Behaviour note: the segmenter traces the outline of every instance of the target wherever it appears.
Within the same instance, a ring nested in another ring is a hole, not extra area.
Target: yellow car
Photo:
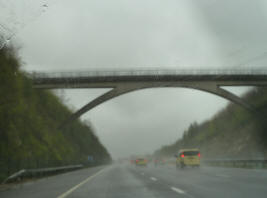
[[[179,168],[184,168],[185,166],[198,167],[200,166],[200,151],[197,149],[180,149],[178,155],[174,155],[176,156],[176,167]]]
[[[136,166],[145,166],[146,168],[147,164],[147,160],[143,158],[138,158],[138,160],[137,158],[135,162]]]

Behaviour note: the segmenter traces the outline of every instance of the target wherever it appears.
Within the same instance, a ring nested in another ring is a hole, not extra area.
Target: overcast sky
[[[267,61],[267,29],[266,24],[267,2],[263,0],[133,0],[45,0],[23,0],[24,4],[13,0],[0,0],[1,9],[5,8],[5,12],[0,12],[0,31],[4,32],[7,38],[13,31],[12,43],[21,46],[20,54],[24,63],[24,70],[77,70],[99,68],[173,67],[177,69],[234,68],[264,68]],[[164,145],[172,143],[182,136],[183,131],[194,121],[201,122],[210,118],[227,104],[226,100],[210,94],[194,90],[178,88],[154,88],[133,92],[116,98],[98,106],[82,116],[82,119],[87,119],[91,121],[101,141],[115,158],[129,155],[150,153]],[[84,89],[59,91],[58,94],[66,97],[66,103],[72,108],[76,110],[106,91],[106,89]],[[232,90],[236,93],[241,94],[247,89],[236,88]]]

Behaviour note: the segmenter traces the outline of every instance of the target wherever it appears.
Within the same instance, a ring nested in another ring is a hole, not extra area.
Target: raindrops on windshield
[[[19,0],[21,1],[13,0],[0,0],[0,49],[2,49],[12,38],[19,31],[25,27],[29,23],[37,18],[48,9],[49,5],[50,5],[56,0]]]

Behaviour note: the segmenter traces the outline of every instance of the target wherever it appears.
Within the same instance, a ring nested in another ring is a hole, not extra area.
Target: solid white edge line
[[[185,191],[184,191],[180,189],[175,187],[171,187],[172,190],[180,194],[186,194]]]
[[[151,180],[156,181],[157,181],[157,178],[153,177],[150,177]]]
[[[107,170],[109,169],[107,168],[103,168],[105,169],[102,169],[93,175],[90,176],[83,181],[73,187],[64,193],[56,197],[59,198],[64,198],[66,197],[74,191],[83,185],[87,182],[89,181],[98,175]]]

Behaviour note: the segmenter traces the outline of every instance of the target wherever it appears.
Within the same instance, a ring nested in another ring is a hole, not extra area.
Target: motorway
[[[164,197],[169,198],[179,197],[184,198],[231,198],[249,198],[253,197],[262,198],[267,198],[267,170],[256,170],[232,168],[219,168],[211,167],[191,168],[186,168],[183,170],[177,170],[171,165],[167,165],[155,167],[151,165],[147,167],[138,167],[128,164],[115,164],[108,166],[84,169],[50,177],[31,182],[24,183],[0,192],[0,198],[27,198],[31,197],[38,198],[86,198],[90,197],[95,198],[130,198],[134,197],[143,198],[160,198]]]

